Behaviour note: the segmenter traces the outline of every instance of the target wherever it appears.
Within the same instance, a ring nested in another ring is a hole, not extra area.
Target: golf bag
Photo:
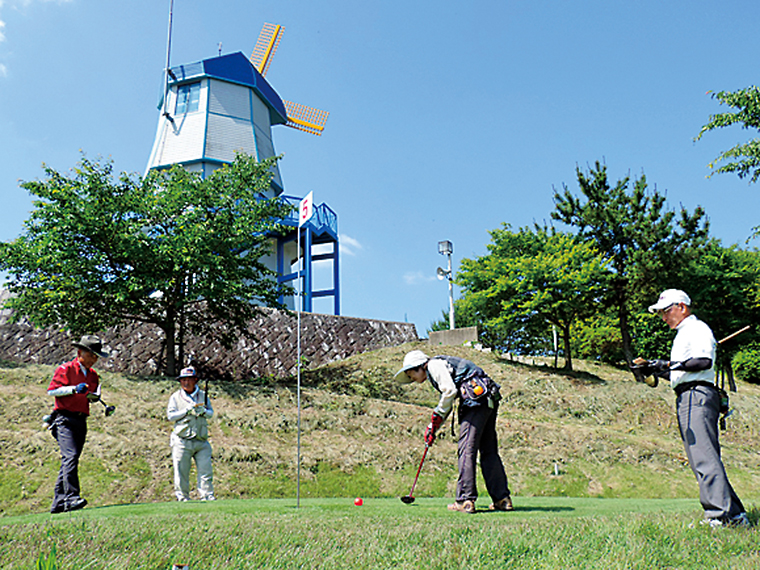
[[[459,388],[462,405],[469,407],[490,403],[494,404],[501,399],[500,386],[495,382],[481,370],[481,374],[474,374],[464,379]]]
[[[461,405],[468,407],[487,405],[491,407],[501,399],[500,386],[489,377],[482,369],[466,359],[449,356],[437,356],[433,359],[445,360],[451,372],[455,384],[459,391]]]

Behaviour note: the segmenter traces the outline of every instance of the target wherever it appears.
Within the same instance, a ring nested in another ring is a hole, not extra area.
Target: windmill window
[[[181,85],[178,89],[177,101],[175,115],[178,115],[198,111],[199,107],[200,93],[200,82],[196,82],[188,84]]]

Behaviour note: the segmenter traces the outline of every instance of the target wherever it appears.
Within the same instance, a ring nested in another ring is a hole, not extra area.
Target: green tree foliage
[[[711,326],[717,339],[723,338],[749,324],[760,322],[760,251],[740,249],[736,246],[723,247],[718,240],[711,239],[694,255],[686,256],[668,277],[669,286],[686,290],[692,298],[692,308],[697,315]],[[575,329],[573,339],[578,356],[589,359],[598,359],[611,364],[624,360],[618,324],[614,313],[607,312],[583,322]],[[674,334],[659,317],[648,313],[645,307],[656,300],[656,293],[639,310],[632,313],[630,322],[633,354],[647,358],[668,358]],[[718,367],[726,371],[734,353],[749,343],[760,339],[759,331],[752,329],[718,347]]]
[[[624,360],[619,329],[614,312],[605,306],[601,312],[578,322],[573,328],[571,339],[576,357],[588,360],[594,360],[616,365]]]
[[[456,281],[463,288],[463,296],[458,305],[463,314],[477,321],[487,343],[498,348],[520,351],[535,351],[538,339],[545,338],[550,324],[556,326],[561,336],[566,369],[572,369],[571,330],[574,323],[598,311],[608,275],[607,261],[590,242],[583,242],[570,235],[538,228],[535,232],[525,228],[513,233],[506,223],[503,228],[490,232],[492,240],[487,255],[473,260],[463,259]]]
[[[678,220],[674,211],[666,210],[665,197],[655,190],[649,191],[645,175],[631,182],[630,176],[623,178],[613,186],[609,184],[606,166],[597,161],[587,174],[577,167],[576,173],[582,197],[575,197],[565,185],[562,192],[554,191],[555,210],[551,214],[552,218],[577,229],[578,235],[582,240],[591,240],[600,252],[609,257],[613,274],[607,294],[607,302],[616,309],[624,356],[629,363],[633,358],[630,321],[631,312],[649,304],[663,286],[672,286],[669,280],[686,258],[694,255],[695,250],[708,236],[708,224],[703,209],[698,206],[692,215],[682,208]]]
[[[700,317],[711,326],[717,338],[724,337],[748,324],[760,322],[760,253],[756,250],[744,250],[734,246],[726,248],[713,238],[700,249],[698,256],[691,259],[683,266],[679,287],[688,292],[692,299],[693,307]],[[739,340],[745,341],[746,336]]]
[[[703,126],[695,140],[701,139],[704,134],[713,130],[737,124],[746,129],[755,129],[760,130],[760,89],[755,86],[733,92],[723,91],[711,94],[712,98],[718,100],[720,104],[737,110],[732,112],[727,112],[711,115],[707,124]],[[751,183],[757,182],[760,175],[760,140],[753,139],[746,143],[737,145],[719,155],[716,160],[707,165],[715,173],[736,173],[740,179],[749,178]]]
[[[220,169],[205,179],[178,166],[166,171],[152,171],[143,179],[124,173],[115,182],[111,165],[83,159],[68,177],[45,166],[46,179],[22,184],[37,199],[22,236],[0,246],[0,268],[12,274],[9,288],[14,295],[8,303],[17,318],[27,317],[35,326],[60,326],[78,334],[99,330],[126,321],[153,323],[165,333],[166,373],[176,373],[176,346],[182,347],[184,335],[190,332],[216,339],[229,347],[239,335],[247,333],[247,325],[257,309],[253,303],[277,307],[281,288],[260,259],[271,250],[271,236],[282,229],[279,223],[293,208],[280,200],[263,198],[270,184],[273,159],[259,163],[249,156],[239,155],[233,164]]]
[[[743,381],[760,384],[760,343],[754,343],[744,346],[735,352],[732,358],[732,365],[737,377]]]
[[[731,361],[735,352],[751,342],[760,340],[756,325],[760,320],[760,255],[757,250],[743,250],[736,246],[724,247],[716,240],[711,240],[700,250],[699,255],[682,268],[682,276],[679,287],[690,293],[694,312],[711,327],[717,340],[724,338],[747,325],[753,325],[753,330],[748,331],[718,347],[717,356],[717,366],[719,371],[732,375]]]
[[[436,331],[440,331],[449,330],[450,326],[449,319],[449,314],[448,310],[442,310],[442,315],[441,319],[431,322],[430,326],[427,332]],[[457,315],[458,315],[455,304],[455,323],[460,323],[459,318],[458,320]]]

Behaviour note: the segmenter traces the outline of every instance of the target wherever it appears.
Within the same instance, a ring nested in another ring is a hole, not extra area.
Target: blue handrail
[[[327,204],[314,205],[313,217],[303,225],[312,228],[313,233],[318,236],[327,232],[336,240],[338,236],[337,215]],[[282,224],[295,227],[298,227],[298,207],[302,198],[284,195],[278,197],[296,208],[290,215],[283,219]]]

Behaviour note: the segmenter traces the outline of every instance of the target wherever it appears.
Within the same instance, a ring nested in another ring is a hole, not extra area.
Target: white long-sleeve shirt
[[[450,368],[445,360],[435,359],[430,359],[427,364],[427,373],[432,378],[441,394],[439,401],[434,410],[434,412],[445,420],[451,412],[455,401],[458,397],[458,390],[455,384]]]
[[[206,394],[196,386],[195,390],[190,395],[181,388],[171,395],[167,408],[167,418],[175,424],[173,432],[179,437],[186,439],[197,439],[204,440],[208,439],[208,432],[207,419],[212,417],[214,412],[210,400],[206,403]],[[200,409],[200,414],[193,410]],[[203,404],[199,408],[198,404]]]

